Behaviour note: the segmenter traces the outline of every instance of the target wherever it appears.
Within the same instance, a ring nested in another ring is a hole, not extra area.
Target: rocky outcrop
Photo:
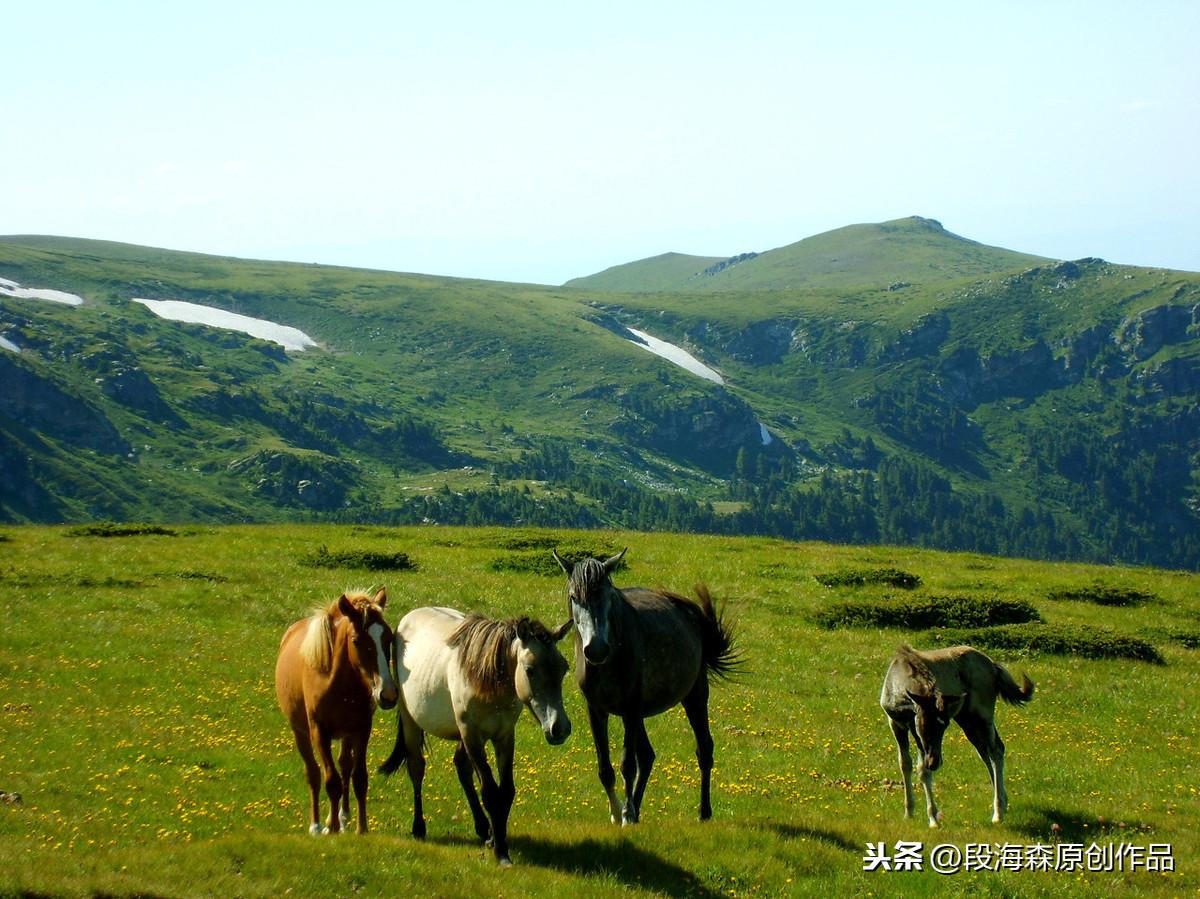
[[[267,497],[279,505],[306,508],[318,511],[331,511],[345,507],[348,503],[348,496],[357,479],[356,467],[350,463],[322,455],[293,453],[280,450],[262,450],[251,456],[236,460],[228,465],[228,471],[240,477],[254,493]]]
[[[1118,326],[1113,339],[1123,355],[1133,362],[1147,359],[1164,347],[1194,338],[1200,330],[1200,304],[1190,306],[1176,305],[1162,305],[1145,310],[1127,318]]]
[[[940,312],[923,315],[909,328],[901,333],[898,339],[884,348],[880,355],[880,362],[896,362],[937,353],[950,333],[950,320],[946,314]]]
[[[714,474],[723,476],[732,472],[739,449],[752,453],[764,452],[774,456],[791,452],[782,440],[774,439],[764,447],[762,429],[751,407],[732,393],[718,389],[710,393],[687,395],[680,397],[642,391],[631,391],[622,398],[623,412],[612,425],[613,431],[626,441],[687,463]]]
[[[132,449],[105,414],[68,388],[60,386],[11,354],[0,354],[0,416],[9,418],[19,426],[78,447],[112,455],[128,453]]]
[[[185,423],[172,408],[163,400],[156,386],[134,358],[113,350],[108,349],[79,356],[79,363],[93,373],[94,380],[104,394],[118,403],[155,421],[178,427]]]

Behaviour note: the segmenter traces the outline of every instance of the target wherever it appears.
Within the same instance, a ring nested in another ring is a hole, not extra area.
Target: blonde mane
[[[315,609],[310,615],[304,637],[300,647],[300,655],[309,666],[319,673],[329,673],[332,662],[334,619],[340,615],[337,601],[327,607]],[[345,591],[345,596],[360,608],[370,605],[371,599],[367,591],[363,590]]]

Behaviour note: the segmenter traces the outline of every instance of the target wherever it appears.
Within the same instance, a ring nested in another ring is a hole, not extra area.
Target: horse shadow
[[[1140,822],[1128,820],[1117,822],[1106,820],[1095,815],[1047,806],[1035,806],[1019,818],[1007,819],[1005,823],[1026,837],[1044,842],[1088,843],[1117,834],[1132,834],[1147,833],[1153,828]]]
[[[785,823],[770,821],[765,826],[774,831],[781,837],[788,839],[812,839],[845,851],[856,853],[861,853],[862,849],[861,845],[853,842],[836,832],[822,829]]]
[[[704,885],[693,873],[623,839],[615,843],[591,839],[567,843],[528,837],[515,837],[509,842],[521,854],[521,861],[570,874],[597,875],[614,878],[626,887],[648,890],[660,894],[715,899],[723,895]]]

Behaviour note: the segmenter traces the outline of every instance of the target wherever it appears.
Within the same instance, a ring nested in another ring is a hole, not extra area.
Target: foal
[[[913,816],[912,762],[909,751],[910,733],[915,739],[920,753],[918,771],[925,794],[929,827],[938,828],[940,815],[933,796],[933,774],[941,765],[943,736],[952,719],[959,725],[984,762],[993,785],[993,823],[1000,822],[1009,802],[1004,785],[1004,744],[993,723],[997,696],[1012,704],[1023,705],[1032,699],[1035,684],[1025,675],[1019,688],[1009,672],[983,653],[967,645],[920,652],[903,644],[890,663],[883,685],[879,703],[887,715],[897,745],[905,792],[905,816]]]
[[[343,594],[335,603],[292,625],[282,638],[276,669],[277,700],[293,731],[296,747],[303,761],[310,793],[309,833],[338,833],[349,818],[349,781],[353,783],[357,804],[357,832],[367,832],[366,800],[368,781],[366,750],[376,705],[387,710],[396,704],[399,693],[389,665],[394,635],[382,615],[388,597],[382,588],[373,598],[361,593]],[[319,800],[322,776],[331,807],[327,825],[321,826]],[[335,767],[332,751],[332,740],[342,739],[338,763]]]

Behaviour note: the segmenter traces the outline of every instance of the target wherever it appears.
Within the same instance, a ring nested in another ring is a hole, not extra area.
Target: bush
[[[1113,606],[1117,607],[1136,606],[1158,599],[1155,595],[1134,589],[1112,586],[1097,583],[1088,587],[1050,591],[1048,598],[1052,600],[1079,601],[1087,602],[1103,606]]]
[[[537,551],[513,553],[495,558],[488,563],[489,570],[501,572],[531,573],[549,577],[564,577],[563,570],[550,553],[550,548],[556,548],[560,557],[570,566],[585,558],[592,557],[604,560],[616,554],[620,550],[597,549],[574,545],[563,548],[552,542],[550,547]],[[621,570],[627,567],[623,559],[614,570]]]
[[[819,574],[813,576],[821,584],[828,587],[841,587],[873,585],[884,585],[904,589],[914,589],[922,584],[922,579],[917,575],[894,568],[880,568],[876,569],[852,569],[839,572]]]
[[[66,535],[74,537],[88,536],[101,537],[120,537],[150,535],[177,536],[177,531],[160,525],[144,524],[120,524],[112,522],[100,522],[92,524],[77,526],[67,530]]]
[[[1024,601],[991,597],[947,596],[919,596],[864,600],[847,600],[828,604],[815,613],[815,622],[824,628],[853,627],[889,627],[911,629],[924,629],[936,627],[985,627],[1042,620],[1034,606]]]
[[[1115,633],[1106,629],[1085,625],[1029,623],[963,631],[955,630],[938,631],[932,634],[934,641],[946,645],[965,643],[979,647],[1059,655],[1069,655],[1092,659],[1129,659],[1164,664],[1164,659],[1153,645],[1139,638]]]
[[[404,552],[378,552],[363,550],[348,550],[331,552],[324,544],[313,554],[299,558],[299,563],[308,567],[331,568],[356,568],[374,571],[393,570],[416,570],[416,565]]]

